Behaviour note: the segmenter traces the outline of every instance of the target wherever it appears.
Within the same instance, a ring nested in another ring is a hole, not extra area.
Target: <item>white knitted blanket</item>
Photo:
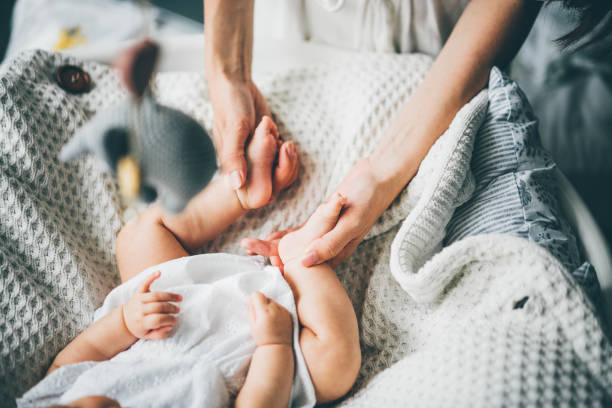
[[[611,399],[612,369],[610,345],[591,306],[559,263],[542,249],[524,240],[502,236],[476,236],[440,250],[444,229],[455,207],[469,197],[473,183],[468,169],[473,141],[487,106],[485,90],[461,110],[446,133],[434,145],[412,182],[381,218],[351,258],[336,270],[353,302],[360,324],[363,364],[357,384],[342,405],[371,407],[385,402],[388,406],[478,406],[532,404],[603,404]],[[91,322],[92,314],[118,280],[114,254],[114,237],[127,215],[119,203],[115,182],[90,158],[66,165],[57,161],[58,150],[93,113],[124,98],[114,71],[93,63],[82,64],[96,83],[92,92],[81,96],[68,95],[53,82],[56,68],[72,59],[43,52],[23,54],[0,71],[0,277],[0,356],[0,400],[8,402],[38,381],[55,354],[74,336]],[[293,226],[304,220],[338,183],[353,163],[372,150],[392,118],[420,81],[431,63],[428,57],[416,55],[364,55],[343,62],[312,66],[257,79],[285,139],[298,143],[303,167],[297,183],[266,208],[247,214],[202,251],[241,253],[237,243],[244,236],[262,236],[273,230]],[[211,129],[212,112],[203,78],[190,74],[162,74],[156,78],[154,90],[160,102],[181,109]]]

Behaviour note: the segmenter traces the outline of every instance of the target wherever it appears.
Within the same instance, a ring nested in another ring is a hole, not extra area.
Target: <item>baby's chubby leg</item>
[[[175,215],[166,214],[159,205],[154,205],[126,224],[118,235],[116,255],[122,281],[126,281],[146,268],[166,261],[189,255],[189,251],[193,251],[215,237],[249,209],[267,204],[275,193],[289,186],[296,179],[299,166],[299,161],[295,147],[292,142],[278,143],[276,128],[270,118],[264,117],[256,129],[247,149],[247,163],[251,166],[254,161],[264,161],[268,164],[267,179],[260,185],[247,181],[242,197],[220,178],[214,180],[194,198],[190,202],[182,213]],[[264,179],[261,166],[257,166],[260,170],[252,176]]]
[[[300,334],[300,345],[313,382],[318,403],[332,401],[346,394],[355,382],[361,363],[361,355],[357,320],[351,301],[332,268],[326,264],[308,268],[302,266],[301,259],[308,244],[328,232],[335,226],[345,199],[335,194],[329,201],[321,205],[302,228],[284,237],[279,243],[279,254],[283,260],[285,277],[294,292],[299,320],[303,327]]]
[[[299,229],[284,236],[278,244],[278,253],[284,265],[284,275],[294,294],[298,317],[302,328],[300,334],[300,344],[315,390],[319,403],[332,401],[341,397],[349,391],[357,377],[361,362],[358,327],[355,313],[347,294],[332,268],[326,263],[308,268],[302,265],[301,259],[311,243],[332,229],[336,223],[346,199],[336,193],[330,200],[320,206],[306,223]],[[274,243],[258,240],[248,239],[243,242],[243,246],[255,253],[270,256],[270,246]]]

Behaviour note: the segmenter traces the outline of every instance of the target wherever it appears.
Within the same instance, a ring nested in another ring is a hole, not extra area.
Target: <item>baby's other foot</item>
[[[296,258],[303,256],[307,249],[313,242],[333,229],[338,221],[343,207],[346,203],[346,198],[338,193],[334,193],[330,199],[319,206],[305,224],[299,229],[284,236],[278,243],[278,253],[284,265],[285,264]]]
[[[248,169],[248,178],[244,186],[236,191],[239,200],[243,208],[248,209],[260,208],[270,202],[274,194],[289,186],[296,179],[299,167],[299,161],[296,148],[292,142],[281,143],[276,126],[270,117],[264,116],[255,131],[246,149],[246,158]]]

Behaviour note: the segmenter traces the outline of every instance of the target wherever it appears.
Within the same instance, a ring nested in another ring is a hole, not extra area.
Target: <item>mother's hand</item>
[[[271,115],[266,102],[256,85],[252,81],[232,80],[220,76],[210,81],[210,97],[214,113],[213,136],[223,174],[233,189],[237,189],[243,186],[247,179],[247,164],[245,158],[245,147],[256,126],[264,115]]]
[[[378,179],[369,158],[365,158],[355,164],[335,191],[347,199],[338,221],[333,229],[311,244],[302,260],[302,265],[309,267],[327,261],[331,261],[332,266],[340,263],[352,253],[377,220],[392,202],[401,189],[393,188],[391,184]]]
[[[345,198],[339,218],[331,230],[315,240],[308,246],[301,261],[304,266],[308,267],[328,261],[333,265],[339,264],[351,254],[374,224],[399,193],[404,185],[390,180],[384,182],[374,171],[370,158],[365,158],[355,164],[335,191]],[[268,257],[273,265],[282,268],[283,264],[278,251],[278,245],[281,238],[301,227],[275,232],[267,236],[264,240],[251,238],[244,239],[241,243],[249,255],[258,254]]]

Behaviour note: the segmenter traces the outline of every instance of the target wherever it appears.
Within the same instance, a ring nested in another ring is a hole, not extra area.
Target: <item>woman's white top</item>
[[[159,269],[162,275],[151,286],[151,291],[164,291],[181,294],[183,298],[177,324],[167,338],[162,340],[139,340],[128,349],[108,361],[78,363],[59,368],[33,388],[17,401],[19,407],[42,406],[67,403],[86,396],[103,395],[115,399],[124,407],[227,407],[243,385],[256,344],[251,335],[248,320],[248,299],[253,292],[259,291],[278,302],[292,314],[295,358],[296,365],[290,405],[294,407],[309,407],[315,405],[316,399],[313,386],[299,346],[299,326],[292,292],[277,267],[265,266],[253,258],[226,254],[206,254],[177,259],[149,268],[111,291],[101,308],[94,313],[96,321],[130,299],[146,277]]]
[[[403,53],[418,52],[436,56],[447,39],[469,0],[261,0],[255,2],[255,37],[257,41],[270,37],[275,38],[306,40],[346,49],[370,51]]]

